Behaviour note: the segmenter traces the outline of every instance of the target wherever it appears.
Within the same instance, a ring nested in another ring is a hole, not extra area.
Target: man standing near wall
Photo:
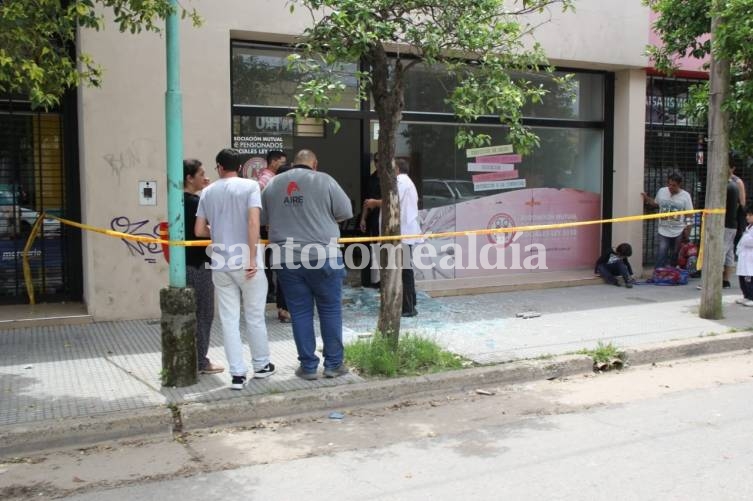
[[[691,216],[672,216],[671,213],[693,209],[692,200],[688,192],[681,188],[683,178],[679,173],[674,172],[668,175],[667,186],[659,189],[654,200],[645,193],[641,193],[645,205],[658,209],[660,213],[668,215],[658,220],[658,250],[656,268],[665,267],[669,264],[675,267],[683,232],[690,226]]]
[[[292,321],[292,327],[300,364],[295,374],[305,380],[317,380],[319,359],[315,353],[316,344],[313,320],[314,303],[319,315],[324,361],[323,376],[336,378],[349,372],[343,362],[344,354],[342,339],[342,285],[345,275],[343,261],[337,241],[340,235],[338,223],[353,217],[350,199],[336,181],[328,174],[317,172],[318,162],[314,152],[305,149],[297,152],[291,169],[274,177],[262,193],[263,211],[262,222],[269,225],[270,243],[277,246],[273,253],[273,265],[281,267],[277,271],[280,283],[284,290]]]
[[[418,210],[418,197],[415,185],[409,176],[409,162],[403,158],[395,158],[392,163],[396,169],[401,221],[401,235],[415,235],[421,233]],[[401,276],[403,286],[402,317],[412,317],[417,315],[416,302],[415,279],[412,264],[412,256],[413,246],[424,241],[420,239],[401,239],[404,246],[403,265]],[[367,199],[364,203],[364,212],[381,208],[382,199]]]
[[[226,355],[232,380],[231,389],[242,390],[246,382],[247,368],[242,352],[243,348],[240,332],[240,322],[241,302],[246,325],[246,334],[253,361],[254,378],[266,378],[275,373],[275,366],[270,361],[269,347],[264,313],[266,304],[267,282],[265,275],[257,271],[263,268],[263,256],[259,248],[259,238],[261,201],[259,185],[255,180],[239,178],[238,173],[240,166],[239,153],[232,149],[224,149],[216,156],[216,166],[220,179],[203,190],[199,202],[195,227],[195,235],[212,239],[212,279],[215,287]]]

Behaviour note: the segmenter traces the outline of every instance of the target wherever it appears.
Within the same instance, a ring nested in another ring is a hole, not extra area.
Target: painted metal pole
[[[169,236],[170,240],[184,240],[183,167],[182,95],[180,89],[180,45],[178,4],[177,0],[170,0],[172,11],[166,20],[166,51],[167,85],[165,105],[166,123],[167,179]],[[169,253],[169,283],[170,287],[186,288],[185,257],[185,246],[170,246]]]

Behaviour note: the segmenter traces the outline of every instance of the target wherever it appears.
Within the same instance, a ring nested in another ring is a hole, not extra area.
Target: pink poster
[[[498,274],[562,270],[592,267],[599,254],[600,244],[600,225],[580,227],[460,237],[453,239],[430,239],[426,242],[434,247],[437,255],[433,269],[417,271],[417,279],[423,280],[488,276]],[[422,227],[425,232],[456,231],[553,224],[600,219],[601,215],[601,199],[600,194],[571,189],[536,188],[496,194],[445,207],[422,211]],[[454,248],[447,248],[449,243],[455,243]]]

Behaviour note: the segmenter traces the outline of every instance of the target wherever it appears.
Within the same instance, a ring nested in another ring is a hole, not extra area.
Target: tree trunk
[[[372,91],[375,109],[379,120],[378,153],[377,167],[379,176],[382,200],[381,211],[381,235],[399,235],[401,230],[400,225],[400,210],[395,169],[392,164],[395,152],[395,136],[401,117],[403,106],[403,87],[402,68],[399,59],[391,73],[387,55],[382,47],[376,47],[371,55],[370,62],[372,66]],[[380,310],[377,328],[381,334],[389,338],[396,349],[399,338],[403,291],[401,278],[402,256],[399,240],[380,242]]]
[[[728,59],[718,58],[712,53],[711,58],[709,115],[709,151],[705,208],[725,208],[726,200],[726,186],[729,178],[728,163],[729,141],[729,113],[722,108],[729,94],[730,82],[730,64]],[[703,237],[704,251],[701,300],[699,314],[702,319],[722,319],[722,276],[724,256],[724,214],[711,214],[705,216],[705,229]],[[713,47],[720,26],[723,20],[718,17],[725,0],[715,0],[712,9],[711,38]]]

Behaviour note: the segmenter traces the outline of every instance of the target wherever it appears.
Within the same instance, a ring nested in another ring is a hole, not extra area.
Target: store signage
[[[507,155],[490,155],[480,156],[475,158],[476,163],[481,164],[514,163],[518,163],[522,162],[522,156],[518,154],[509,154]]]
[[[473,182],[476,183],[488,181],[499,181],[503,180],[516,179],[518,176],[518,170],[510,170],[512,171],[493,172],[489,173],[477,174],[473,175],[472,178]]]
[[[513,180],[497,181],[490,181],[474,182],[474,191],[487,191],[494,190],[517,189],[526,187],[526,179],[511,179]]]
[[[502,171],[510,171],[515,169],[515,165],[510,163],[467,163],[467,170],[470,172],[479,172]]]
[[[466,154],[467,158],[473,158],[487,155],[508,154],[513,153],[513,145],[496,145],[496,146],[468,149],[466,150]]]

